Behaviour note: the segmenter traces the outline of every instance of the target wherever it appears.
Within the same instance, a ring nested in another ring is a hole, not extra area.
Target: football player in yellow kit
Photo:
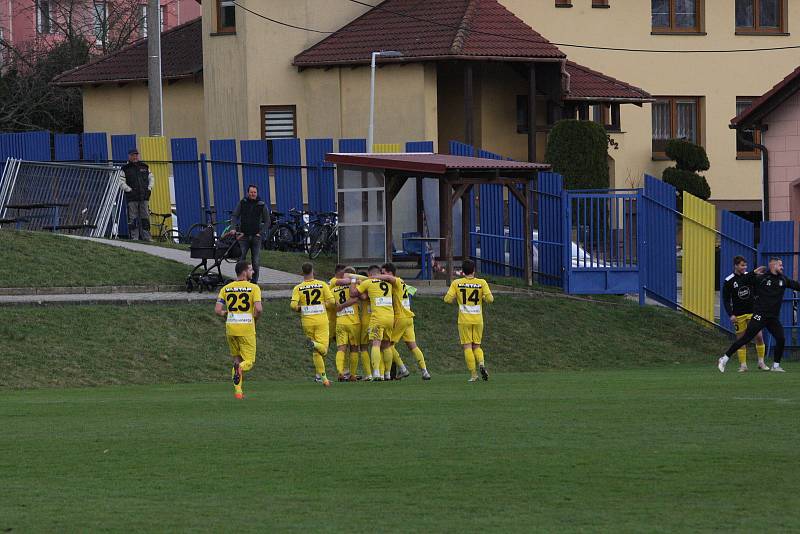
[[[359,301],[350,296],[349,285],[349,280],[345,280],[345,275],[351,275],[355,272],[353,268],[340,264],[335,267],[335,277],[330,280],[329,284],[335,300],[333,319],[328,321],[335,332],[336,346],[336,365],[339,381],[356,381],[356,377],[360,352],[359,348],[361,341],[361,323],[359,309],[356,305]],[[349,347],[349,360],[346,356]]]
[[[391,275],[395,277],[396,282],[393,286],[393,302],[395,319],[389,346],[394,361],[397,366],[397,378],[404,378],[409,376],[409,372],[399,355],[395,345],[400,340],[405,342],[409,350],[414,356],[422,373],[422,380],[430,380],[431,376],[428,371],[422,350],[417,346],[414,328],[414,319],[415,315],[411,309],[410,298],[411,289],[401,278],[396,276],[396,266],[392,263],[385,263],[381,268],[383,274]]]
[[[371,359],[373,379],[377,381],[390,379],[390,371],[392,360],[392,354],[388,349],[394,322],[393,289],[396,279],[389,275],[381,275],[381,268],[376,265],[371,265],[368,269],[368,277],[356,286],[357,279],[351,285],[351,296],[369,299],[371,313],[368,331],[368,335],[371,346]],[[380,375],[380,366],[382,360],[384,367],[384,374]]]
[[[464,260],[462,268],[464,277],[454,280],[444,298],[445,303],[455,302],[459,305],[458,323],[459,337],[464,351],[464,355],[467,367],[471,375],[469,382],[477,382],[479,378],[476,369],[476,360],[482,378],[486,381],[489,377],[488,372],[485,367],[484,354],[481,347],[483,328],[482,303],[492,303],[494,299],[486,280],[474,277],[475,263],[471,260]]]
[[[243,378],[244,372],[251,370],[254,364],[256,356],[256,322],[262,313],[261,291],[258,285],[250,282],[254,272],[250,263],[246,261],[239,261],[234,268],[238,279],[221,288],[215,306],[215,313],[219,316],[226,318],[226,335],[233,363],[232,375],[234,387],[234,396],[238,399],[243,399]]]
[[[302,328],[308,340],[308,345],[311,350],[316,373],[315,380],[327,387],[331,386],[326,374],[324,358],[329,348],[329,321],[326,309],[334,306],[334,298],[328,284],[315,278],[312,263],[304,263],[301,268],[304,280],[293,289],[290,305],[292,309],[300,314]]]

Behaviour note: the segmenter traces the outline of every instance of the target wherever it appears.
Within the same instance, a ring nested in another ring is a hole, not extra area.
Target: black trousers
[[[251,253],[251,262],[253,269],[252,283],[257,283],[259,276],[259,257],[262,243],[261,238],[254,235],[244,235],[239,240],[241,251],[241,260],[246,260],[248,249]]]
[[[773,361],[776,363],[780,363],[782,359],[785,343],[784,329],[780,321],[777,317],[765,316],[754,313],[743,336],[731,345],[725,354],[730,357],[740,348],[748,343],[763,329],[767,329],[771,335],[775,338],[775,343]]]

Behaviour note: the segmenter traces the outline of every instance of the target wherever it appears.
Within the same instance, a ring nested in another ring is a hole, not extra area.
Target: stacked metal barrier
[[[72,164],[28,161],[10,158],[6,162],[5,169],[0,180],[0,219],[10,218],[10,210],[16,211],[14,218],[24,221],[24,228],[28,230],[42,230],[47,226],[55,226],[54,230],[67,229],[76,233],[93,237],[103,237],[110,228],[110,235],[115,238],[123,204],[120,186],[122,175],[120,167],[97,164]],[[15,209],[8,206],[33,206],[42,204],[63,204],[53,208],[37,207],[26,209]]]

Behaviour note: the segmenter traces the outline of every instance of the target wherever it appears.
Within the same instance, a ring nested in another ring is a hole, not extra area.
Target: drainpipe
[[[770,221],[769,210],[769,152],[766,146],[759,143],[755,143],[744,138],[742,129],[736,127],[737,139],[744,144],[760,151],[762,155],[762,185],[763,189],[762,216],[763,221]],[[767,125],[760,128],[762,132],[767,131]]]

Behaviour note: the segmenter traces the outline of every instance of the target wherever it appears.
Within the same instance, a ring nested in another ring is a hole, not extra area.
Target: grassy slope
[[[489,383],[465,384],[462,375],[390,384],[338,384],[328,390],[307,382],[251,382],[246,402],[234,402],[227,384],[0,392],[0,420],[6,421],[0,437],[0,531],[225,531],[584,532],[784,532],[796,529],[800,519],[796,484],[800,470],[791,453],[800,436],[792,406],[799,402],[800,374],[719,373],[707,365],[664,369],[494,375]]]
[[[40,232],[19,232],[2,230],[0,234],[0,249],[2,256],[0,272],[0,287],[54,287],[163,284],[183,284],[190,268],[177,262],[119,248]]]
[[[227,372],[227,348],[222,320],[214,316],[211,301],[205,304],[109,306],[0,307],[0,386],[16,387],[214,381]],[[655,307],[641,308],[631,303],[614,305],[550,298],[499,296],[488,312],[484,345],[490,369],[497,371],[610,368],[707,361],[725,346],[725,338],[671,311]],[[299,322],[285,301],[266,301],[264,318],[258,325],[258,358],[252,379],[309,377],[312,372],[310,358],[304,348]],[[456,310],[433,297],[420,297],[414,300],[417,338],[433,373],[452,372],[464,373],[463,357],[457,343]],[[410,365],[415,362],[403,346],[401,353]],[[333,373],[332,350],[328,359],[328,370]]]

